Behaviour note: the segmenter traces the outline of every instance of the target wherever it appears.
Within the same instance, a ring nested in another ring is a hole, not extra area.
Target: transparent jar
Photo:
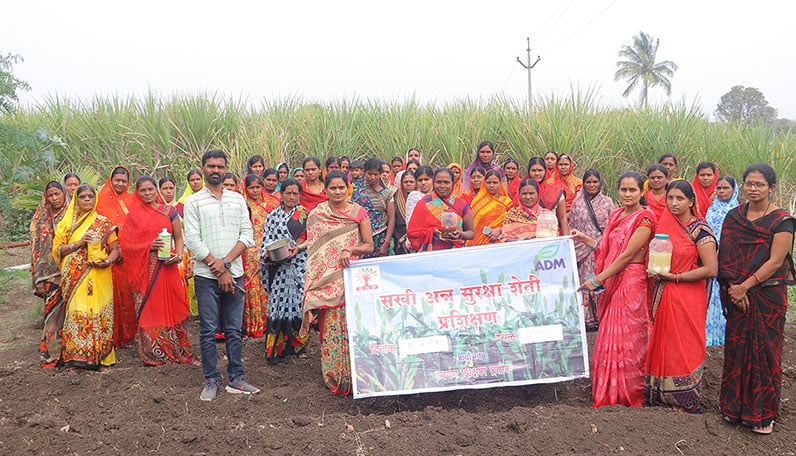
[[[649,245],[649,256],[648,269],[654,273],[668,273],[670,269],[673,246],[667,234],[656,234],[654,238]]]
[[[549,238],[558,236],[558,229],[559,231],[557,216],[551,211],[546,209],[542,209],[537,220],[536,233],[536,238]]]

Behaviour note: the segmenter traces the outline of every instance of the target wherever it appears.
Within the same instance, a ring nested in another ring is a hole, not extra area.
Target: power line
[[[565,6],[553,23],[545,30],[541,32],[539,38],[536,39],[539,43],[547,35],[560,20],[574,2],[576,0],[570,0]],[[549,21],[556,13],[555,11],[545,22]],[[543,24],[540,28],[544,26]]]
[[[545,50],[545,52],[550,52],[559,47],[569,40],[574,37],[591,24],[615,4],[619,0],[613,0],[609,5],[602,10],[595,16],[574,32],[555,45],[551,48]]]

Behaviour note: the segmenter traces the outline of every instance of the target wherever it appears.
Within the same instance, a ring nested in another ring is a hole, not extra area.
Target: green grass
[[[27,270],[15,271],[10,271],[0,270],[0,304],[5,304],[7,301],[7,293],[13,289],[23,287],[29,288],[30,272]]]
[[[374,155],[387,159],[403,155],[411,147],[419,147],[426,161],[442,166],[454,161],[466,165],[472,161],[476,144],[485,139],[495,142],[500,158],[513,157],[522,163],[550,149],[574,154],[579,173],[592,166],[601,170],[612,188],[618,175],[629,169],[643,170],[661,154],[669,151],[681,159],[679,175],[692,178],[697,162],[708,159],[717,162],[721,172],[739,176],[748,164],[759,161],[771,163],[780,174],[780,203],[793,210],[796,199],[792,190],[796,176],[796,135],[775,132],[767,126],[748,126],[711,123],[695,106],[675,105],[637,110],[600,108],[596,91],[577,91],[566,97],[551,97],[540,101],[533,115],[526,112],[524,104],[497,97],[483,102],[464,100],[440,105],[422,104],[412,100],[401,103],[349,100],[323,104],[305,103],[297,99],[267,100],[256,106],[211,94],[162,99],[151,95],[142,98],[104,97],[78,101],[54,97],[35,107],[0,117],[0,121],[29,130],[45,129],[58,145],[53,147],[58,171],[94,168],[103,179],[115,164],[125,164],[136,174],[174,175],[183,184],[185,171],[198,165],[201,154],[210,147],[221,148],[231,154],[230,169],[239,172],[249,155],[263,154],[272,165],[286,160],[295,167],[305,155],[346,155],[357,158]]]

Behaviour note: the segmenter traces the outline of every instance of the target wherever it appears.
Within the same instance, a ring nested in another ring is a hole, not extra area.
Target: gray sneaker
[[[211,401],[215,399],[217,394],[218,386],[219,386],[217,382],[213,380],[207,380],[203,389],[200,395],[200,399],[203,401]]]
[[[242,376],[236,379],[229,382],[225,388],[227,392],[235,394],[255,394],[260,392],[260,390],[247,382]]]

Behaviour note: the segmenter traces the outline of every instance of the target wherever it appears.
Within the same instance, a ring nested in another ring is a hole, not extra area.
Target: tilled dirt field
[[[620,406],[591,410],[589,379],[548,385],[488,389],[357,400],[332,396],[321,381],[317,334],[312,337],[309,359],[291,359],[272,367],[263,360],[263,341],[248,339],[243,348],[248,380],[262,389],[262,393],[248,397],[220,392],[216,401],[207,404],[198,398],[203,382],[200,368],[192,366],[142,367],[135,347],[118,352],[118,364],[105,373],[40,368],[37,361],[38,322],[35,317],[38,301],[30,294],[28,280],[23,274],[3,274],[0,295],[0,454],[214,454],[351,455],[600,454],[796,454],[796,419],[792,406],[796,391],[796,324],[788,322],[783,359],[785,370],[780,419],[772,436],[760,436],[722,421],[718,412],[718,395],[723,357],[721,346],[708,349],[702,415],[690,415],[663,408],[627,408]],[[197,324],[189,321],[192,342],[198,353]]]

